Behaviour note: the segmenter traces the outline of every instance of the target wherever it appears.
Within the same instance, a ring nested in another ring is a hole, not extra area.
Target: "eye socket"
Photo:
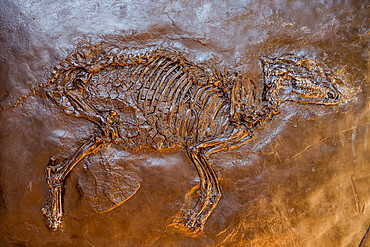
[[[338,95],[335,97],[333,93],[329,92],[328,91],[327,95],[329,99],[335,99],[333,98],[337,99],[338,97]]]
[[[299,89],[298,81],[294,78],[292,78],[294,77],[290,78],[290,82],[292,87],[296,89]]]

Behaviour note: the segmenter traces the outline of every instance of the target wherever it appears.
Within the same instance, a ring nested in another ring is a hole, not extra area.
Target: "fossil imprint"
[[[334,105],[345,101],[351,96],[351,91],[344,82],[324,65],[314,60],[294,55],[285,55],[277,57],[265,57],[261,59],[263,71],[263,91],[259,92],[251,79],[241,73],[221,73],[219,69],[197,65],[175,51],[159,49],[136,55],[127,55],[124,49],[107,49],[88,44],[66,59],[57,66],[50,80],[33,88],[32,92],[38,91],[45,92],[50,99],[63,109],[66,114],[86,119],[96,124],[98,131],[84,144],[68,158],[59,163],[52,156],[46,169],[49,192],[47,203],[42,210],[47,219],[49,229],[56,231],[61,227],[63,214],[62,199],[64,181],[74,167],[87,156],[111,145],[120,144],[135,150],[144,147],[150,147],[159,150],[174,148],[182,148],[186,150],[200,177],[199,198],[192,209],[174,219],[173,224],[194,232],[200,231],[217,205],[221,197],[221,191],[217,176],[209,161],[209,156],[214,153],[238,147],[250,141],[254,132],[262,127],[279,112],[279,107],[286,101],[311,104]],[[27,96],[21,98],[15,105],[21,104]]]

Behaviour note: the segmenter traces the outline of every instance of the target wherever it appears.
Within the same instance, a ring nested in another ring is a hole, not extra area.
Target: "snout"
[[[327,97],[331,103],[336,104],[344,102],[350,99],[360,91],[360,88],[351,88],[346,85],[342,80],[339,80],[339,84],[337,80],[333,85],[332,83],[327,94]]]

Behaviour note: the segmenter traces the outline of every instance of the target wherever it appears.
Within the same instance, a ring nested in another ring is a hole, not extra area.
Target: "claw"
[[[50,205],[48,202],[41,210],[42,213],[46,216],[47,220],[47,224],[48,228],[52,231],[56,231],[60,229],[62,225],[62,215],[60,214],[52,215],[53,213],[51,212]]]
[[[195,233],[201,231],[203,227],[202,221],[200,219],[196,218],[195,219],[191,219],[189,220],[185,223],[185,227],[187,227],[190,231]]]
[[[197,217],[195,213],[188,212],[183,214],[181,215],[183,216],[176,217],[172,220],[171,225],[177,228],[185,230],[189,233],[190,232],[191,234],[195,234],[202,231],[203,230],[204,222],[201,217]]]

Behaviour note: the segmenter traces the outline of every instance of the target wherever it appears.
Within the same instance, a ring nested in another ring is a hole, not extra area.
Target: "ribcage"
[[[131,82],[132,86],[132,99],[138,103],[138,107],[143,111],[146,116],[151,116],[152,118],[163,119],[169,116],[170,112],[182,101],[193,85],[199,78],[195,77],[194,72],[201,72],[200,69],[191,64],[182,57],[174,55],[161,55],[161,54],[154,57],[146,63],[141,65],[133,73],[134,75]]]
[[[110,67],[100,73],[93,75],[84,92],[85,101],[100,111],[104,111],[111,107],[121,112],[121,121],[125,123],[125,129],[129,126],[135,126],[142,135],[153,138],[155,143],[161,143],[160,145],[170,146],[174,144],[178,145],[187,141],[195,142],[210,138],[215,138],[220,131],[224,131],[226,118],[229,106],[226,102],[221,90],[209,82],[210,75],[202,69],[176,53],[166,52],[160,52],[148,57],[140,63],[133,66],[122,66]],[[129,109],[129,116],[126,114]],[[134,120],[132,115],[136,115]]]

